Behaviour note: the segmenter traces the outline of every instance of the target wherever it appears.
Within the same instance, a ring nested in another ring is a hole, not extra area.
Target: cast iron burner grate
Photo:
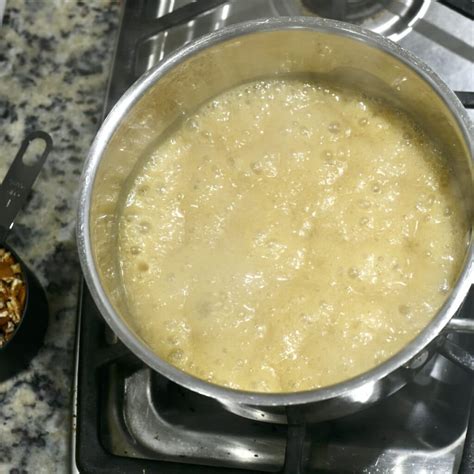
[[[88,474],[126,473],[235,474],[274,472],[386,472],[401,466],[413,472],[456,472],[472,472],[474,448],[473,429],[466,434],[472,396],[472,381],[465,373],[440,356],[427,365],[411,384],[381,403],[362,412],[341,419],[312,426],[293,425],[289,427],[251,421],[230,413],[217,402],[184,389],[153,372],[125,348],[105,325],[84,283],[79,297],[73,445],[73,471]],[[212,22],[207,21],[206,31],[212,31],[228,21],[230,5],[224,0],[201,0],[197,2],[154,0],[124,1],[121,30],[107,98],[105,114],[136,78],[166,53],[165,39],[170,27],[181,44],[189,40],[189,31],[183,31],[183,25],[192,25],[197,15],[205,16],[211,10]],[[253,3],[253,17],[268,16],[277,13],[280,0],[258,0]],[[467,0],[445,0],[456,11],[472,18],[472,4]],[[462,310],[465,317],[474,315],[474,296],[472,291]],[[474,95],[469,92],[457,92],[466,107],[473,107]],[[425,1],[399,2],[398,8],[409,3],[423,5]],[[461,338],[459,342],[466,345],[469,340]],[[166,14],[183,3],[184,7]],[[365,7],[369,8],[371,1],[364,1]],[[376,2],[386,5],[398,2]],[[465,438],[466,448],[461,462]]]

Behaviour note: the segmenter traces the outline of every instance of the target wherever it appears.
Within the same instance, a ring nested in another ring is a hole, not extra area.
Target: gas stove
[[[236,474],[272,472],[296,473],[305,472],[429,473],[474,472],[474,438],[470,425],[473,383],[469,375],[439,354],[406,387],[382,402],[354,415],[306,427],[304,435],[304,466],[294,462],[290,447],[296,434],[285,426],[251,421],[226,411],[219,403],[180,387],[148,368],[120,342],[103,321],[86,287],[82,285],[79,298],[72,440],[72,471],[87,474],[104,473],[170,473]],[[233,23],[270,16],[307,15],[322,16],[355,23],[389,37],[420,57],[437,72],[468,106],[473,104],[470,91],[474,90],[474,33],[471,0],[434,2],[429,0],[202,0],[195,2],[184,0],[125,0],[122,7],[121,27],[104,112],[104,116],[134,80],[174,50],[194,39]],[[472,290],[461,311],[461,317],[474,317],[474,293]],[[459,344],[472,350],[472,338],[457,336]]]

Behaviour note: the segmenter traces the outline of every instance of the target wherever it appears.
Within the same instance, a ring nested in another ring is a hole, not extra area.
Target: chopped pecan
[[[0,262],[0,279],[9,278],[13,277],[14,275],[14,273],[10,266],[5,262]]]
[[[3,248],[0,248],[0,348],[6,344],[13,336],[16,328],[21,320],[26,297],[26,288],[20,264],[16,262],[10,252]]]

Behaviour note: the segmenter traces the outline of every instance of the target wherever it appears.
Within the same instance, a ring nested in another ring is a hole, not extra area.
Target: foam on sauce
[[[445,299],[457,275],[465,250],[466,223],[447,165],[438,150],[406,116],[390,106],[347,91],[297,79],[255,81],[222,94],[189,117],[144,159],[126,192],[119,230],[119,257],[131,314],[138,333],[156,353],[181,369],[213,383],[246,390],[268,392],[298,391],[334,384],[370,369],[399,351],[424,328]]]

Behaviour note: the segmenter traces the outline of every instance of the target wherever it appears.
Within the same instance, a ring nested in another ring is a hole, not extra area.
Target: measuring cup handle
[[[52,139],[48,133],[41,131],[35,131],[27,136],[23,141],[17,154],[0,187],[0,245],[4,243],[18,213],[24,205],[32,186],[38,175],[52,147]],[[26,164],[23,159],[31,143],[39,139],[45,143],[45,147],[40,157],[32,164]]]

